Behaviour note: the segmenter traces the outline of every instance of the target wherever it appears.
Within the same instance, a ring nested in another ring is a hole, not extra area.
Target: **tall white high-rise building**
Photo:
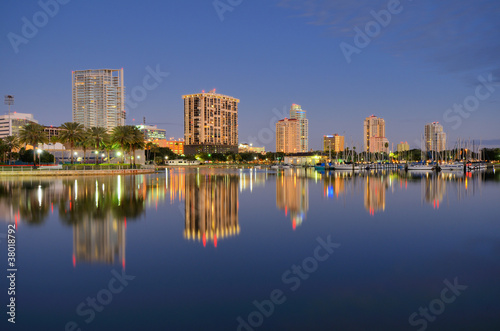
[[[438,123],[440,122],[432,122],[434,123],[429,123],[425,125],[425,148],[427,152],[431,151],[440,152],[446,150],[446,134],[443,130],[443,126]]]
[[[306,111],[302,109],[300,105],[296,104],[292,104],[290,111],[290,119],[294,119],[298,120],[299,124],[299,131],[298,135],[299,137],[299,141],[298,152],[308,152],[308,120],[306,117]]]
[[[80,70],[72,72],[72,116],[73,122],[81,123],[85,128],[98,127],[103,127],[110,130],[117,126],[121,126],[125,125],[125,92],[122,67],[122,69],[114,69]]]

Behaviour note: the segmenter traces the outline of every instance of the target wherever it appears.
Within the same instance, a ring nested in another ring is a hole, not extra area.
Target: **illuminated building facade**
[[[152,126],[153,125],[146,125],[142,124],[144,125],[136,125],[136,126],[144,135],[144,139],[146,142],[150,142],[156,140],[162,139],[166,139],[166,130],[162,129],[158,129],[156,125]]]
[[[378,153],[383,152],[388,153],[389,149],[388,148],[389,144],[388,140],[385,136],[385,123],[384,119],[372,115],[364,120],[364,128],[363,132],[364,144],[364,151],[371,153]]]
[[[337,134],[333,134],[335,135],[324,135],[323,142],[324,152],[329,153],[331,148],[331,152],[340,152],[344,151],[344,136],[340,136]]]
[[[406,142],[402,142],[397,144],[397,152],[402,152],[409,151],[410,149],[409,144]]]
[[[58,137],[61,131],[61,129],[60,127],[48,126],[44,126],[44,131],[46,134],[49,141],[50,143],[51,138],[54,137]]]
[[[232,97],[216,93],[215,89],[207,93],[204,92],[196,94],[184,95],[184,126],[185,154],[191,155],[201,153],[215,153],[238,152],[238,105],[240,100]]]
[[[308,120],[306,117],[306,111],[302,109],[300,105],[296,104],[292,104],[290,111],[290,118],[298,120],[299,124],[299,130],[298,134],[299,138],[299,146],[297,152],[301,152],[303,153],[308,151]]]
[[[425,125],[425,147],[427,152],[433,151],[438,152],[444,151],[446,148],[446,134],[443,130],[443,126],[438,123],[440,122],[432,122],[434,123],[429,123]]]
[[[178,155],[180,155],[184,154],[184,141],[181,139],[177,140],[173,140],[157,139],[158,140],[153,140],[152,142],[160,147],[167,148],[169,148],[174,153]]]
[[[21,113],[13,112],[13,113],[0,116],[0,139],[12,135],[18,135],[21,128],[27,124],[32,123],[39,123],[34,118],[32,114],[25,113]]]
[[[73,122],[81,123],[85,128],[98,127],[104,127],[109,131],[115,127],[125,125],[125,91],[123,77],[123,69],[99,69],[97,70],[81,70],[72,72],[72,116]]]
[[[298,120],[285,118],[286,119],[279,120],[276,124],[276,152],[282,152],[286,154],[291,153],[298,153],[300,148],[300,141],[299,132],[300,124]]]
[[[255,147],[250,144],[251,145],[244,143],[238,145],[238,152],[241,153],[258,153],[265,154],[265,147]]]

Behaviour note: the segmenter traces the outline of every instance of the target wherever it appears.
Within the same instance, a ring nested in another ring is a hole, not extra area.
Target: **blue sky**
[[[167,130],[167,137],[183,137],[183,95],[216,88],[219,93],[240,98],[239,121],[240,142],[252,141],[256,145],[265,145],[268,150],[275,150],[274,137],[269,138],[274,122],[295,103],[302,105],[308,115],[310,148],[320,149],[323,134],[339,133],[346,136],[346,144],[362,147],[362,119],[373,114],[385,118],[386,135],[391,143],[407,141],[415,148],[427,122],[440,121],[448,134],[449,148],[460,138],[483,139],[488,147],[500,145],[500,2],[483,0],[400,1],[354,0],[323,1],[319,0],[247,0],[123,1],[65,0],[54,9],[55,0],[29,1],[3,0],[0,5],[0,92],[15,95],[14,111],[33,113],[41,124],[58,125],[71,119],[71,70],[123,67],[127,92],[142,84],[148,67],[164,72],[157,87],[149,91],[143,100],[127,110],[127,124],[140,123],[145,115],[146,122]],[[23,30],[26,21],[38,24],[37,31]],[[43,14],[41,3],[49,4],[52,15]],[[346,48],[352,52],[347,58],[344,54]],[[478,76],[488,83],[480,83]],[[362,31],[364,38],[355,31]]]

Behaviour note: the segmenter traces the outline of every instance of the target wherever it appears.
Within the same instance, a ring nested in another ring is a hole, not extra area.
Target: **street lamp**
[[[41,162],[40,157],[40,153],[41,155],[42,150],[38,148],[37,150],[38,158],[38,164],[42,163]]]

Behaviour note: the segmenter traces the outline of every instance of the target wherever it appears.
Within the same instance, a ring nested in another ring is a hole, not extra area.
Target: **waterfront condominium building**
[[[388,153],[388,147],[389,143],[387,138],[385,136],[385,123],[384,119],[372,115],[364,120],[364,128],[363,132],[364,144],[364,151],[371,153],[375,153],[384,152]]]
[[[344,136],[341,136],[337,134],[333,134],[335,135],[324,135],[323,141],[324,151],[325,152],[327,153],[331,151],[332,152],[342,152],[344,149]]]
[[[184,148],[185,154],[190,155],[201,153],[222,153],[231,152],[238,153],[238,105],[240,100],[232,97],[216,93],[215,89],[207,93],[204,92],[196,94],[184,95],[184,131],[185,143]]]
[[[443,130],[443,126],[438,123],[440,122],[432,122],[434,123],[429,123],[425,125],[425,147],[427,152],[431,151],[440,152],[445,150],[446,146],[446,134]]]
[[[299,147],[297,152],[308,152],[308,120],[306,117],[306,111],[302,109],[300,105],[296,104],[292,104],[290,111],[290,118],[298,120],[299,124]]]
[[[73,122],[81,123],[85,128],[98,127],[103,127],[110,131],[117,126],[121,126],[125,125],[125,91],[123,77],[123,69],[102,69],[94,70],[80,70],[72,72],[72,116]]]
[[[300,123],[298,119],[292,119],[285,118],[276,122],[276,152],[291,153],[296,153],[300,152],[300,135],[299,137]]]
[[[24,113],[20,113],[15,112],[8,114],[0,116],[0,139],[12,135],[17,135],[22,127],[27,124],[32,123],[39,123],[34,118],[32,114]]]

